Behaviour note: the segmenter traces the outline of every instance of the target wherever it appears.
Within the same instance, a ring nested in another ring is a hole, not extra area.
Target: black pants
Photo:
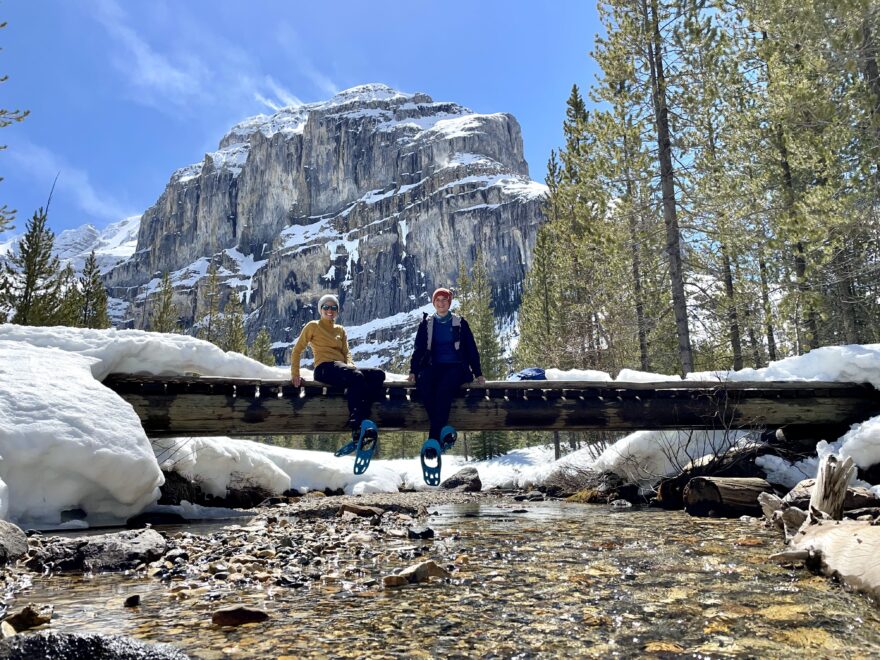
[[[430,423],[429,438],[440,440],[440,433],[442,429],[448,422],[452,401],[460,386],[467,379],[460,364],[439,364],[427,367],[421,370],[417,376],[417,389],[428,415]]]
[[[322,363],[314,369],[314,379],[332,386],[341,386],[346,388],[349,413],[349,422],[354,427],[360,425],[361,421],[369,417],[370,407],[373,401],[378,400],[385,377],[385,372],[379,369],[369,368],[357,368],[339,361]]]

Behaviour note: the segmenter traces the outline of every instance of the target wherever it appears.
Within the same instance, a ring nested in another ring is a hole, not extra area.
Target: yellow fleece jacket
[[[292,350],[291,357],[291,377],[300,377],[300,357],[307,345],[311,345],[314,356],[314,368],[324,362],[339,361],[353,366],[347,342],[347,336],[343,327],[330,320],[322,319],[308,322],[304,327]]]

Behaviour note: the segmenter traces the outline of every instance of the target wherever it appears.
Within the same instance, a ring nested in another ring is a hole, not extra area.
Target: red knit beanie
[[[453,297],[452,293],[449,289],[440,287],[436,289],[433,294],[431,299],[433,303],[438,296],[442,296],[448,298],[451,303]]]

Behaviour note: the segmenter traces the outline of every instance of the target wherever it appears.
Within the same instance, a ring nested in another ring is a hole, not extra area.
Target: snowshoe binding
[[[363,474],[368,468],[373,455],[378,446],[378,430],[376,424],[370,420],[364,420],[361,424],[354,466],[354,474]]]
[[[436,486],[440,484],[441,460],[442,449],[439,442],[434,439],[427,439],[423,445],[421,450],[420,457],[424,480],[427,485],[432,486]],[[435,460],[437,465],[432,465]]]
[[[446,453],[452,449],[457,439],[457,431],[451,426],[448,425],[443,427],[440,434],[440,445],[442,453]]]
[[[352,431],[352,437],[351,441],[339,448],[333,455],[337,457],[340,457],[348,455],[356,451],[361,432],[360,425]]]

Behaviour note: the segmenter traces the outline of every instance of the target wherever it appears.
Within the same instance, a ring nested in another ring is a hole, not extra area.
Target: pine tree
[[[212,262],[208,270],[208,277],[204,288],[203,301],[203,312],[200,322],[201,326],[198,334],[200,338],[216,344],[219,343],[221,330],[219,320],[220,290],[217,269],[216,265]]]
[[[243,306],[237,293],[233,291],[230,295],[224,309],[223,322],[223,329],[222,340],[219,346],[226,351],[232,351],[244,354],[247,352],[247,348]]]
[[[173,287],[169,274],[166,270],[162,275],[162,279],[158,295],[158,306],[154,308],[154,312],[150,326],[151,331],[166,333],[174,333],[179,332],[180,328],[179,323],[179,311],[176,305],[173,301]]]
[[[53,256],[54,234],[46,225],[47,218],[43,209],[39,209],[28,223],[26,232],[19,245],[18,253],[10,257],[4,269],[4,285],[0,291],[0,305],[12,312],[12,322],[24,325],[52,325],[56,318],[61,297],[59,277],[60,273],[60,264],[58,258]]]
[[[492,288],[482,251],[478,246],[470,276],[462,263],[460,267],[457,283],[458,312],[466,319],[473,334],[480,356],[482,370],[485,377],[490,380],[503,378],[506,370],[499,343],[492,304]],[[508,451],[506,434],[495,431],[477,433],[472,437],[476,440],[474,453],[477,458],[484,459],[503,454]]]
[[[107,308],[107,292],[103,284],[95,253],[92,250],[84,265],[83,272],[79,279],[79,288],[81,300],[81,309],[79,321],[79,326],[87,328],[107,328],[111,326]]]
[[[58,305],[51,316],[44,324],[49,325],[61,325],[73,327],[82,327],[83,295],[79,288],[79,282],[72,264],[68,263],[61,271],[58,277]]]
[[[560,275],[555,258],[557,248],[553,234],[554,227],[551,220],[539,228],[536,239],[531,266],[525,277],[522,302],[519,311],[519,330],[520,336],[515,355],[515,363],[519,369],[531,366],[558,367],[560,362],[557,334],[559,328],[560,300]]]
[[[460,267],[457,283],[459,306],[459,314],[466,319],[473,334],[480,355],[482,369],[486,378],[491,380],[503,378],[505,374],[505,366],[495,324],[495,320],[492,304],[492,288],[482,251],[478,247],[470,277],[463,263]]]
[[[275,355],[272,349],[271,339],[268,330],[263,326],[257,335],[248,352],[249,357],[269,366],[276,366],[277,364]]]
[[[15,110],[0,108],[0,128],[6,127],[14,123],[21,122],[29,113],[29,111]],[[17,211],[9,208],[5,203],[0,208],[0,233],[14,228],[10,225],[14,219]],[[0,83],[7,81],[9,76],[0,76]],[[6,28],[7,24],[5,21],[0,24],[0,29]],[[0,151],[5,150],[6,145],[0,145]],[[0,176],[0,183],[4,179]]]

